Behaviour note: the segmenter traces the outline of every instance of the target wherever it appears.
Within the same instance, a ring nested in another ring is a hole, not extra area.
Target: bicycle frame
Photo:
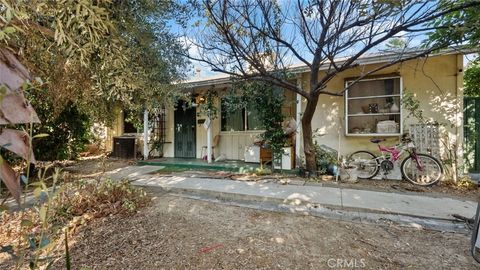
[[[416,153],[414,144],[411,142],[406,143],[408,144],[403,144],[397,145],[390,147],[386,147],[379,144],[378,145],[379,150],[381,154],[381,158],[385,160],[386,158],[385,153],[389,153],[390,154],[393,161],[398,161],[403,154],[403,153],[408,152],[410,156],[416,163],[417,168],[422,171],[423,167],[419,161],[418,156]]]

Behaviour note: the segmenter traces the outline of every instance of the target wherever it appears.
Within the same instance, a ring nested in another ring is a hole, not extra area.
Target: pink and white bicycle
[[[414,144],[408,135],[403,135],[400,143],[392,147],[386,147],[379,144],[386,139],[374,138],[370,140],[373,143],[377,144],[381,154],[377,156],[368,151],[358,151],[351,154],[347,160],[349,164],[357,167],[358,178],[363,179],[370,179],[376,176],[382,170],[384,180],[391,173],[395,166],[396,161],[402,157],[404,153],[408,153],[401,163],[400,170],[403,178],[416,185],[429,186],[436,184],[443,176],[443,168],[440,162],[433,156],[426,154],[417,153]]]

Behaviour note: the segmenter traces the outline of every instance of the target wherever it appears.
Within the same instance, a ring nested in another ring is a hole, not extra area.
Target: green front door
[[[195,108],[188,108],[184,102],[180,101],[174,113],[174,141],[175,147],[174,153],[175,157],[184,158],[196,158],[196,112]]]

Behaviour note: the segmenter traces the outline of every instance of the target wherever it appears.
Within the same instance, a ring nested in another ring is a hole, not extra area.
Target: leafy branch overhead
[[[145,106],[150,107],[171,103],[177,91],[170,83],[182,80],[187,61],[183,58],[176,55],[182,49],[175,35],[171,33],[167,22],[173,20],[183,24],[187,17],[188,10],[185,5],[168,0],[142,1],[131,0],[127,1],[114,0],[90,1],[45,1],[37,0],[27,1],[1,0],[0,5],[0,41],[14,51],[21,53],[21,60],[36,76],[41,77],[45,83],[40,85],[40,89],[49,89],[41,95],[50,103],[57,116],[66,107],[75,106],[96,120],[110,122],[114,116],[113,107],[120,102],[130,110],[143,110]]]

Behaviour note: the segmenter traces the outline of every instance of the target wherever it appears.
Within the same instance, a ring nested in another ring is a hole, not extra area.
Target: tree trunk
[[[307,100],[306,107],[302,117],[302,122],[303,142],[304,150],[306,165],[306,169],[309,173],[310,176],[316,176],[317,167],[316,164],[316,160],[315,149],[313,141],[312,122],[313,117],[318,101],[318,96],[317,96]]]

